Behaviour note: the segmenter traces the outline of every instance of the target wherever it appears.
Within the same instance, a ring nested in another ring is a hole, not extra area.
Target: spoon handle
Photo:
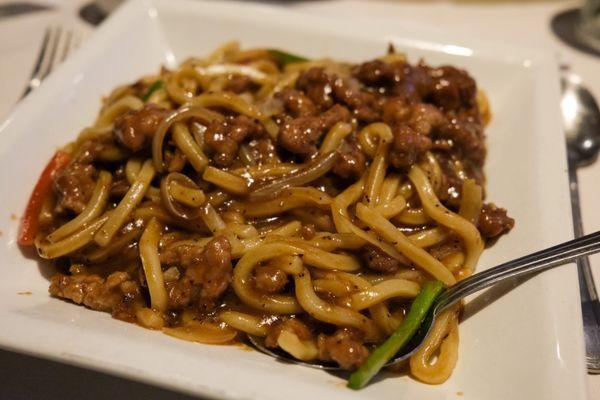
[[[592,273],[589,258],[587,256],[576,259],[578,272],[582,313],[586,351],[586,362],[589,374],[600,374],[600,305],[593,276]],[[579,186],[577,173],[578,161],[585,157],[587,161],[590,157],[581,153],[575,155],[570,153],[568,159],[569,182],[574,233],[576,238],[584,235],[583,229],[579,193]],[[593,131],[594,136],[600,132]],[[597,153],[597,149],[593,149],[593,153]],[[589,139],[584,137],[587,135],[582,135],[582,138]],[[568,145],[568,149],[573,147]]]
[[[471,276],[450,287],[441,294],[436,305],[436,313],[454,304],[465,297],[504,280],[543,271],[575,260],[579,257],[600,252],[600,231],[593,233],[508,262]]]

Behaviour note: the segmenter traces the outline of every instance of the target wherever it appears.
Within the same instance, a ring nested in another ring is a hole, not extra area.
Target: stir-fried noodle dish
[[[204,58],[190,58],[175,69],[162,68],[159,73],[116,88],[103,99],[98,118],[73,141],[58,151],[41,174],[23,216],[19,244],[36,248],[40,258],[52,260],[56,271],[50,280],[50,294],[181,339],[212,344],[225,344],[245,340],[246,333],[264,338],[265,345],[303,361],[322,360],[355,371],[375,348],[397,329],[425,282],[437,280],[449,286],[473,273],[485,244],[511,229],[514,223],[503,208],[484,201],[485,126],[491,118],[487,98],[467,72],[452,66],[431,67],[422,61],[412,65],[391,47],[384,56],[359,64],[326,59],[311,60],[281,51],[261,48],[245,50],[230,42]],[[429,383],[441,383],[449,377],[457,361],[459,306],[441,313],[422,346],[404,367],[414,378]]]

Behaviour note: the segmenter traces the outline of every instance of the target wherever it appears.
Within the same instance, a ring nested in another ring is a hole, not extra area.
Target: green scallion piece
[[[142,97],[143,102],[149,101],[148,100],[154,92],[164,87],[164,83],[162,80],[158,80],[154,82],[149,86],[149,87]]]
[[[309,59],[301,56],[285,52],[280,50],[274,49],[270,49],[269,52],[278,62],[280,65],[285,66],[289,64],[309,61]]]
[[[443,288],[443,284],[438,281],[431,281],[424,284],[421,291],[417,296],[412,304],[409,312],[406,317],[395,332],[382,344],[371,353],[363,365],[349,377],[347,386],[352,389],[360,389],[366,385],[383,367],[392,358],[405,346],[418,330],[433,304]]]

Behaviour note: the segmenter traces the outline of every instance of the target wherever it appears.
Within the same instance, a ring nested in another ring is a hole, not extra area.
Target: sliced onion
[[[175,172],[171,172],[166,177],[161,180],[160,190],[162,199],[169,213],[176,217],[186,220],[195,220],[199,218],[202,211],[202,207],[194,208],[187,206],[181,204],[174,199],[173,198],[170,192],[170,185],[174,180],[194,190],[201,190],[190,178],[183,174]]]
[[[302,186],[317,179],[325,174],[332,168],[339,157],[338,151],[333,151],[319,156],[295,173],[269,182],[255,187],[251,187],[248,197],[250,201],[262,200],[276,195],[288,188]]]
[[[202,75],[212,76],[219,75],[223,75],[236,74],[246,76],[255,82],[264,83],[267,79],[267,75],[261,71],[257,69],[247,65],[231,64],[214,64],[204,67],[196,67],[196,70]]]

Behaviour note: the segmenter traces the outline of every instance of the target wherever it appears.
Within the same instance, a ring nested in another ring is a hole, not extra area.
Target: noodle
[[[483,249],[483,241],[476,227],[464,218],[443,206],[435,195],[432,187],[422,171],[419,167],[415,166],[410,171],[409,176],[416,188],[425,210],[435,221],[460,235],[464,242],[466,250],[466,255],[464,267],[468,274],[473,271]]]
[[[344,307],[336,306],[321,300],[314,291],[309,271],[305,269],[295,276],[296,291],[296,295],[301,306],[305,311],[318,320],[337,325],[354,327],[362,330],[365,334],[368,340],[378,340],[380,333],[374,323],[362,314]]]
[[[131,186],[126,194],[107,220],[95,235],[94,240],[101,246],[106,246],[110,241],[118,230],[123,224],[133,210],[141,201],[149,187],[151,181],[155,173],[154,169],[150,161],[146,161],[143,166],[136,180]]]
[[[455,283],[455,278],[447,269],[447,268],[427,252],[411,243],[400,231],[380,214],[359,203],[357,206],[357,217],[383,237],[386,241],[394,246],[397,250],[423,269],[439,280],[449,285]]]
[[[160,237],[160,226],[156,219],[152,219],[146,228],[140,239],[140,255],[143,266],[147,284],[150,294],[152,308],[161,311],[166,311],[168,303],[168,296],[164,284],[163,275],[158,250],[158,244]]]

